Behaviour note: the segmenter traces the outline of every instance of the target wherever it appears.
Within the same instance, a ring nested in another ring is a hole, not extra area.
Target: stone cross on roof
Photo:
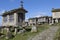
[[[20,3],[21,8],[23,8],[23,2],[24,4],[23,0],[20,1],[21,5]]]

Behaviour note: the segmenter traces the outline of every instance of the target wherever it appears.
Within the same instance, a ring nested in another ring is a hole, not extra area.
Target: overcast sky
[[[45,15],[50,16],[53,14],[51,12],[52,8],[60,8],[60,0],[23,0],[24,2],[24,7],[28,12],[26,15],[26,19],[34,17],[45,16]],[[5,11],[6,11],[18,8],[20,7],[20,0],[0,0],[0,14],[1,14]],[[0,16],[0,25],[2,22],[2,18]]]

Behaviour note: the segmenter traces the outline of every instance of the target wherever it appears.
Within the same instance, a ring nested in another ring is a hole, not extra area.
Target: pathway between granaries
[[[55,26],[51,27],[49,29],[45,30],[41,33],[40,33],[34,37],[27,39],[30,40],[53,40],[54,37],[59,27]]]

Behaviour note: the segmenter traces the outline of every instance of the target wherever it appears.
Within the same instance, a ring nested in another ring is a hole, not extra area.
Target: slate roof
[[[19,11],[24,11],[25,13],[29,12],[27,11],[23,8],[18,8],[16,9],[12,9],[14,10],[7,11],[2,14],[2,16],[5,15],[13,13]]]
[[[33,18],[29,18],[28,20],[37,19],[37,17]]]
[[[60,8],[56,9],[52,9],[52,12],[60,12]]]

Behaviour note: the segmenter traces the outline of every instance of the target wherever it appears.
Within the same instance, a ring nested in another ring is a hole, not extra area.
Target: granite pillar
[[[9,28],[7,28],[7,32],[10,32]]]
[[[15,31],[14,33],[16,36],[17,32],[17,28],[15,28]]]
[[[56,18],[55,22],[58,23],[58,19]]]

